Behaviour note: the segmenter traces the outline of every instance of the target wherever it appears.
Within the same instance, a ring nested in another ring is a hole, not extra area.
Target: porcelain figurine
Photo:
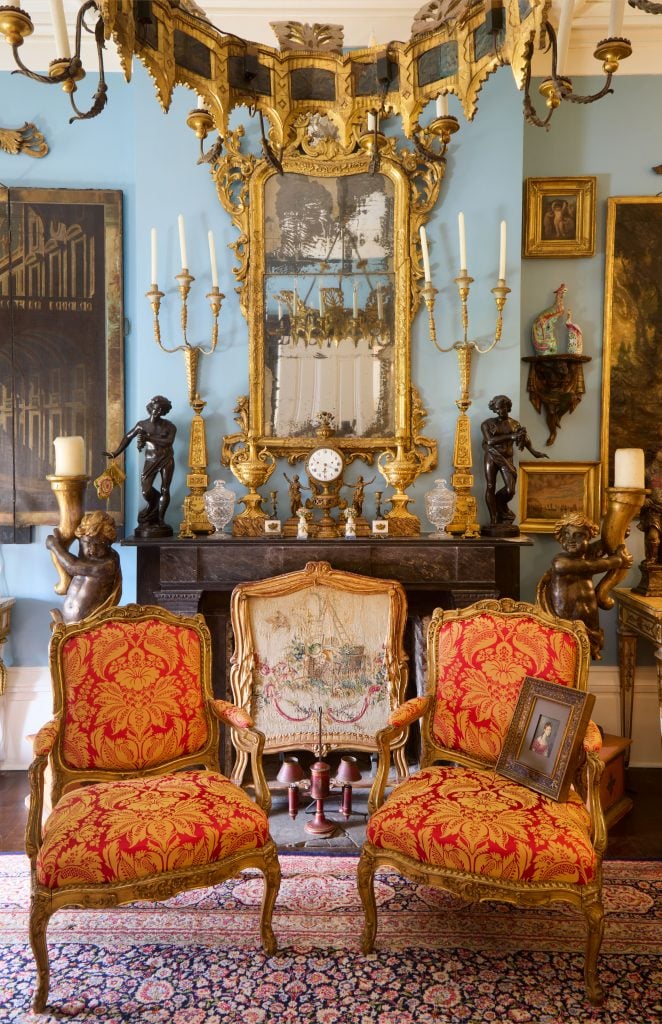
[[[566,286],[562,282],[555,292],[555,301],[553,305],[543,311],[535,318],[532,328],[532,343],[535,353],[539,355],[548,355],[558,352],[558,341],[556,335],[556,325],[565,312],[564,297],[567,290]]]

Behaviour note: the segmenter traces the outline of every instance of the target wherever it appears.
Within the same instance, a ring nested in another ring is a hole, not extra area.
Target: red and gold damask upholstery
[[[200,749],[207,739],[207,723],[204,711],[204,698],[200,687],[201,657],[199,637],[194,629],[149,618],[132,622],[100,623],[98,627],[74,634],[64,642],[61,653],[62,674],[67,680],[64,711],[63,759],[73,768],[143,769]]]
[[[590,1001],[601,1004],[605,994],[597,976],[597,958],[603,933],[602,860],[607,838],[599,791],[601,738],[597,726],[590,722],[584,738],[584,753],[567,800],[555,801],[520,782],[496,774],[496,765],[515,710],[525,676],[535,677],[586,691],[591,648],[584,623],[558,620],[536,606],[506,599],[486,600],[464,609],[435,610],[429,625],[427,652],[428,676],[425,698],[414,698],[391,713],[388,727],[379,733],[379,764],[369,800],[371,813],[358,867],[358,886],[366,918],[361,943],[364,954],[373,951],[378,927],[374,874],[383,867],[394,868],[413,880],[441,888],[469,901],[498,900],[542,908],[562,899],[583,912],[586,923],[585,983]],[[383,798],[389,776],[390,748],[404,722],[409,723],[421,713],[421,769]],[[467,911],[466,926],[472,928],[472,914]],[[480,929],[480,917],[473,924]]]
[[[262,848],[269,837],[268,821],[264,812],[237,786],[221,775],[204,771],[189,771],[154,777],[101,783],[79,788],[64,795],[49,816],[36,862],[37,882],[52,889],[65,885],[128,882],[149,876],[216,862],[243,852]]]
[[[131,604],[107,609],[86,620],[54,626],[49,646],[54,716],[35,736],[25,846],[31,865],[30,942],[37,968],[37,985],[33,1002],[35,1013],[44,1012],[49,991],[48,920],[61,907],[110,907],[139,900],[163,900],[190,889],[216,885],[248,868],[264,875],[264,894],[260,914],[260,935],[265,952],[273,954],[277,947],[271,921],[280,882],[277,848],[269,832],[266,810],[268,790],[262,762],[264,735],[255,728],[248,712],[212,695],[211,635],[202,615],[181,616],[159,607]],[[232,729],[250,764],[255,800],[220,772],[221,723]]]
[[[492,764],[496,763],[525,677],[529,676],[574,686],[578,654],[575,637],[524,614],[503,616],[486,612],[464,619],[451,619],[442,623],[437,631],[437,669],[436,702],[431,728],[432,737],[437,745],[462,752]]]
[[[559,803],[489,771],[433,766],[420,771],[394,790],[387,801],[369,820],[366,839],[379,850],[398,853],[434,868],[445,868],[513,882],[567,882],[583,885],[594,878],[597,862],[590,838],[590,817],[578,794],[572,793],[567,803]]]

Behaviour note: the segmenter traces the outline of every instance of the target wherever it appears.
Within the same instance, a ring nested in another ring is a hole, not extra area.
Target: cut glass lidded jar
[[[446,527],[452,520],[455,512],[457,497],[454,491],[448,487],[445,479],[441,478],[435,480],[434,487],[425,494],[424,502],[427,517],[435,528],[435,533],[430,536],[434,538],[440,538],[446,535]]]
[[[223,479],[214,480],[214,486],[204,494],[204,503],[207,516],[215,531],[212,537],[216,539],[223,539],[230,535],[224,533],[225,526],[231,521],[233,517],[236,499],[234,492],[227,487]]]

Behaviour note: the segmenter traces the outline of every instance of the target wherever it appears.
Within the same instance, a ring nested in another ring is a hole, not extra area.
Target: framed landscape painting
[[[600,521],[600,462],[539,462],[519,462],[519,526],[523,532],[553,533],[556,523],[566,515],[572,513],[582,513],[598,525]]]
[[[660,403],[662,399],[662,223],[662,197],[613,197],[608,199],[606,249],[601,451],[603,490],[613,484],[614,452],[620,448],[644,448],[646,466],[662,446],[662,419],[660,415]]]

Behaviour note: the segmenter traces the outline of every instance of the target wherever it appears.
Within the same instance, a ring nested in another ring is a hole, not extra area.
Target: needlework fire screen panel
[[[86,474],[93,479],[106,466],[101,452],[112,447],[124,428],[122,265],[122,194],[118,191],[51,189],[1,189],[0,194],[0,528],[5,540],[13,540],[12,531],[34,524],[57,524],[57,507],[46,477],[54,468],[53,438],[63,435],[82,435],[86,446]],[[122,490],[116,489],[107,503],[99,500],[92,486],[87,486],[85,509],[106,508],[122,522]]]
[[[358,594],[321,587],[273,597],[250,597],[249,614],[255,655],[251,712],[257,725],[267,736],[266,747],[314,743],[317,737],[318,707],[322,706],[324,742],[347,746],[373,744],[376,732],[385,726],[390,706],[390,691],[385,640],[389,631],[389,594]]]

